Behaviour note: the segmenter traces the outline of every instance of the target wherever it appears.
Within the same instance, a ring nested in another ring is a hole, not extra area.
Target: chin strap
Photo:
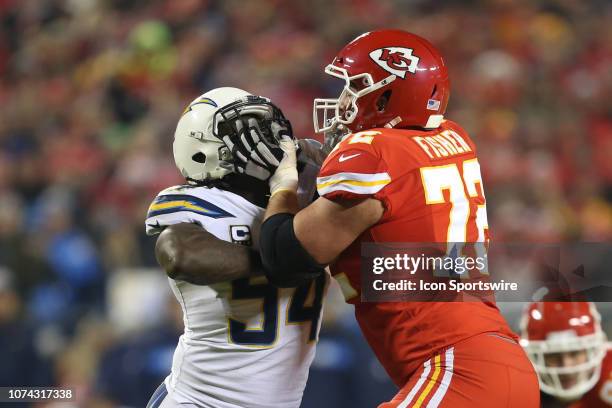
[[[397,116],[386,124],[383,126],[386,128],[392,128],[397,125],[397,124],[401,122],[401,120],[402,120],[400,116]]]

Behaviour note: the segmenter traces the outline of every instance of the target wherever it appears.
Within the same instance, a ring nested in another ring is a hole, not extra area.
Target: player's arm
[[[269,220],[274,224],[278,224],[277,230],[281,228],[294,230],[286,233],[289,237],[295,237],[294,245],[300,245],[317,264],[326,265],[332,261],[358,237],[367,229],[379,221],[384,212],[384,207],[381,201],[373,198],[349,199],[338,199],[333,201],[323,197],[318,198],[315,202],[297,213],[296,196],[293,191],[283,191],[271,196],[264,220],[264,225]],[[279,239],[278,231],[270,236],[262,234],[262,238],[268,240]]]
[[[262,274],[261,262],[259,254],[248,246],[230,243],[219,239],[198,225],[191,223],[179,223],[165,228],[158,237],[155,249],[156,258],[171,279],[181,280],[200,285],[207,285]]]
[[[363,232],[381,219],[385,209],[383,203],[368,193],[381,188],[389,181],[387,173],[376,173],[372,174],[338,171],[326,178],[322,178],[319,191],[323,196],[304,209],[298,212],[296,191],[297,175],[295,168],[295,146],[289,143],[281,144],[286,154],[270,181],[271,195],[260,233],[260,249],[263,263],[266,274],[271,281],[278,280],[291,275],[296,275],[303,279],[312,278],[321,267],[331,262]],[[367,166],[379,166],[378,162],[365,152],[358,152],[355,157],[363,155],[359,166],[367,170]],[[369,194],[344,194],[346,189]]]

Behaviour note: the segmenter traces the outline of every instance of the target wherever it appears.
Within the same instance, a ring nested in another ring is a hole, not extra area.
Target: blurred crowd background
[[[312,137],[312,102],[314,97],[335,97],[340,90],[338,81],[323,74],[323,68],[344,44],[364,31],[384,27],[402,28],[424,36],[442,50],[450,68],[452,88],[448,117],[461,123],[477,142],[488,199],[489,222],[494,240],[521,242],[611,241],[612,235],[612,2],[591,0],[386,1],[376,0],[247,1],[243,0],[0,0],[0,385],[51,385],[76,387],[79,395],[78,407],[141,407],[169,369],[171,356],[182,327],[181,315],[154,260],[153,241],[145,236],[143,220],[149,203],[160,189],[182,182],[172,160],[171,146],[175,125],[186,104],[204,91],[219,86],[236,86],[271,98],[283,109],[300,137]],[[350,313],[335,297],[328,306],[327,320],[303,406],[308,407],[371,407],[395,393],[361,338]],[[517,315],[511,311],[507,318],[515,325]]]

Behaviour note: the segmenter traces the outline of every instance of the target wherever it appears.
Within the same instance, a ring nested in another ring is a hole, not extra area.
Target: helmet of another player
[[[577,399],[590,390],[598,381],[601,371],[601,364],[606,352],[606,337],[601,328],[599,314],[592,303],[586,302],[534,302],[527,308],[521,321],[521,344],[528,355],[537,373],[542,391],[563,400],[572,400]]]
[[[408,127],[437,128],[441,123],[449,99],[450,89],[447,68],[439,52],[426,40],[416,35],[400,30],[380,30],[362,34],[343,48],[325,69],[326,73],[344,81],[344,87],[339,97],[335,99],[314,99],[313,119],[316,132],[327,132],[345,124],[352,132],[379,127]]]
[[[255,96],[241,89],[229,87],[220,87],[203,94],[191,102],[184,111],[178,123],[175,133],[173,148],[175,163],[181,173],[188,182],[196,184],[221,179],[237,170],[240,163],[233,158],[232,145],[228,146],[223,140],[230,136],[234,139],[253,134],[256,131],[261,141],[271,145],[279,144],[270,128],[272,121],[286,130],[286,134],[291,134],[290,123],[284,117],[281,111],[266,98]]]
[[[246,91],[237,88],[227,87],[220,87],[212,90],[201,95],[192,101],[185,109],[179,121],[175,133],[173,147],[175,163],[182,175],[190,182],[200,182],[220,179],[232,172],[232,170],[222,166],[222,162],[231,161],[231,152],[223,142],[214,135],[213,125],[215,113],[221,108],[249,95]]]

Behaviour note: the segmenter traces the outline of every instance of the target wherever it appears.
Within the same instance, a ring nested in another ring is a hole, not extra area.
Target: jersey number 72
[[[448,189],[451,206],[447,233],[445,237],[448,247],[447,253],[452,253],[454,246],[467,242],[467,228],[470,217],[470,200],[478,200],[474,218],[477,232],[476,242],[487,242],[485,232],[488,228],[486,208],[479,161],[475,158],[461,162],[462,170],[461,174],[456,163],[445,165],[426,167],[420,169],[426,204],[431,205],[445,203],[444,191]],[[480,191],[478,191],[477,185],[480,185]]]

